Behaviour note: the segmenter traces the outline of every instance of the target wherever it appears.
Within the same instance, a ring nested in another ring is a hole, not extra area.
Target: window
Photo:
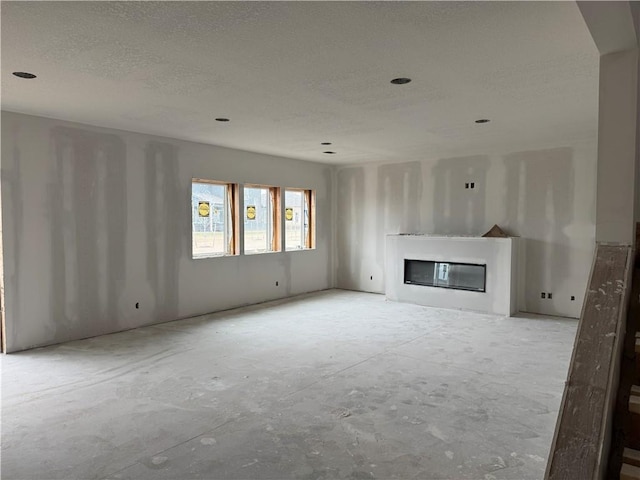
[[[204,258],[217,256],[237,254],[237,235],[235,218],[237,209],[237,185],[219,182],[195,179],[192,182],[192,250],[193,258]]]
[[[280,251],[280,189],[275,187],[252,185],[245,185],[244,190],[244,253],[251,254]]]
[[[287,189],[285,192],[285,246],[286,250],[295,250],[315,248],[315,203],[314,192],[310,190]]]

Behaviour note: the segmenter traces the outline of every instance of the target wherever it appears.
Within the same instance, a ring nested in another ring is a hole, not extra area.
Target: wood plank
[[[6,352],[6,327],[5,314],[4,275],[3,261],[2,230],[2,220],[0,217],[0,352]]]
[[[632,259],[632,249],[628,246],[599,244],[596,250],[575,343],[561,408],[545,477],[550,480],[557,480],[570,478],[590,480],[601,477],[608,460],[602,456],[607,454],[606,443],[615,392],[617,388],[619,360],[622,348]]]
[[[640,467],[640,451],[628,448],[625,448],[623,452],[623,462],[635,466]]]
[[[629,410],[631,413],[640,414],[640,396],[636,395],[631,395],[629,398]]]
[[[620,473],[620,480],[640,480],[640,467],[624,463],[622,466]]]
[[[640,397],[640,386],[634,385],[631,386],[630,394],[633,395],[639,395]]]

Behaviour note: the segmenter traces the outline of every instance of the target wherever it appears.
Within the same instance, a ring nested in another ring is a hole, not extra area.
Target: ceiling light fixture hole
[[[17,71],[19,72],[13,72],[13,75],[20,78],[25,79],[32,79],[36,78],[36,75],[33,74],[28,72],[23,72]]]
[[[401,77],[390,80],[392,81],[389,82],[396,85],[403,85],[411,82],[411,79],[409,78]]]
[[[223,117],[219,118],[214,119],[219,122],[227,122],[231,121],[227,118],[222,118]]]
[[[479,119],[475,121],[475,123],[480,124],[487,123],[491,121],[488,119]]]
[[[322,142],[321,145],[330,145],[333,143],[329,142]]]

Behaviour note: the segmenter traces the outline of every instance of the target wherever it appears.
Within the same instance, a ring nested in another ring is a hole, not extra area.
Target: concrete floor
[[[271,303],[2,357],[2,479],[248,479],[410,478],[425,479],[538,479],[543,476],[577,324],[574,320],[545,318],[531,315],[507,318],[388,302],[382,296],[334,290]]]

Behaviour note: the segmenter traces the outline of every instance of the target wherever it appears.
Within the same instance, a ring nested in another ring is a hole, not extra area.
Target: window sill
[[[224,253],[226,254],[212,254],[198,255],[196,256],[192,255],[192,260],[197,260],[208,259],[217,258],[236,257],[240,255],[236,254],[228,254]]]

